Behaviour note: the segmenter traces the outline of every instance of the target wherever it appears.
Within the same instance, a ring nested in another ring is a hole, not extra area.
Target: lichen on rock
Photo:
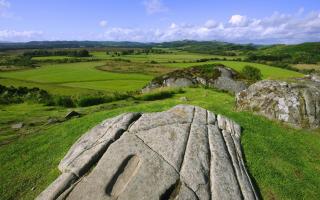
[[[288,82],[269,80],[260,81],[250,86],[248,89],[241,92],[236,96],[236,105],[239,110],[250,110],[261,114],[271,119],[275,119],[297,127],[310,128],[316,128],[320,127],[320,83],[312,80],[313,79],[295,79]]]

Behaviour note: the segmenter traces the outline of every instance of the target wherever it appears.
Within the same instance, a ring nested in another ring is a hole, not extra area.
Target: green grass
[[[96,91],[83,88],[69,87],[61,85],[48,83],[42,83],[29,81],[19,80],[14,79],[0,78],[0,84],[5,86],[24,87],[28,87],[30,88],[37,87],[42,89],[48,91],[53,94],[64,95],[75,95],[86,94],[94,92],[96,92]]]
[[[294,71],[283,69],[262,64],[246,62],[230,61],[216,61],[212,62],[194,63],[175,63],[165,64],[165,66],[170,67],[176,67],[174,68],[180,67],[185,68],[183,67],[198,66],[196,65],[211,64],[220,63],[225,65],[239,72],[245,67],[243,66],[249,65],[253,66],[261,70],[262,75],[264,80],[265,79],[283,79],[292,78],[303,77],[304,75],[300,73]]]
[[[0,147],[0,193],[1,199],[32,199],[44,189],[59,175],[58,164],[73,143],[85,132],[104,119],[126,112],[138,111],[151,112],[165,110],[177,104],[185,103],[202,106],[216,113],[220,113],[234,120],[243,127],[242,143],[248,168],[259,188],[264,199],[320,199],[320,158],[320,131],[297,130],[259,116],[254,115],[248,112],[234,112],[234,97],[228,94],[200,88],[186,89],[185,93],[176,95],[172,98],[163,100],[142,102],[138,103],[134,101],[124,101],[87,108],[96,111],[81,118],[75,119],[59,124],[44,127],[38,131],[19,139],[12,143]],[[15,115],[20,116],[20,107],[4,110],[10,110],[12,120]],[[188,102],[182,102],[178,100],[183,96],[187,97]],[[36,105],[29,109],[37,109]],[[3,111],[1,115],[8,115]],[[43,110],[43,115],[48,114]],[[1,121],[6,120],[2,116]],[[113,108],[114,104],[119,104]]]
[[[76,82],[61,84],[63,86],[78,88],[83,88],[87,89],[98,90],[116,92],[125,92],[138,90],[145,86],[148,81],[144,80],[125,80],[119,79],[117,80],[95,81],[87,82]]]
[[[35,69],[26,70],[9,72],[4,72],[0,73],[0,78],[6,78],[1,80],[0,81],[0,85],[3,80],[7,79],[5,82],[9,83],[8,78],[12,82],[18,81],[22,81],[30,83],[37,85],[39,82],[39,86],[44,85],[48,86],[46,89],[50,92],[56,93],[57,92],[53,87],[61,88],[61,87],[68,88],[75,88],[75,90],[84,89],[84,93],[88,91],[87,89],[98,90],[114,91],[123,90],[136,90],[140,89],[143,85],[147,84],[152,78],[152,76],[145,75],[141,74],[135,74],[115,73],[103,71],[96,69],[96,67],[101,66],[105,64],[105,62],[80,62],[82,63],[60,64],[46,64],[39,68]],[[49,83],[52,87],[50,88]]]

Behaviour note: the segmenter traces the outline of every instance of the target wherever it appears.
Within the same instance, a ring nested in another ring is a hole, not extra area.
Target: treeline
[[[41,89],[34,87],[36,88],[19,87],[17,88],[12,86],[8,87],[1,85],[0,86],[0,104],[5,104],[20,103],[24,102],[29,101],[40,103],[46,103],[50,101],[51,97],[47,91]]]
[[[117,93],[103,94],[99,93],[90,95],[86,95],[74,97],[69,96],[53,95],[49,94],[46,90],[40,89],[36,87],[32,88],[22,87],[12,87],[14,86],[7,87],[0,84],[0,104],[4,104],[4,105],[20,103],[26,102],[41,103],[48,106],[76,107],[77,106],[83,107],[88,106],[95,105],[108,102],[125,99],[131,96],[129,93]]]
[[[28,56],[11,56],[9,57],[1,57],[0,60],[0,66],[19,66],[34,67],[35,65],[34,60],[33,62],[32,57]]]
[[[121,100],[127,99],[131,99],[145,101],[149,101],[158,100],[171,97],[175,94],[184,92],[180,89],[174,89],[162,90],[153,92],[146,94],[141,94],[137,91],[121,93],[116,92],[107,94],[98,92],[89,95],[73,96],[50,95],[47,91],[38,88],[16,87],[11,86],[7,87],[0,84],[0,104],[6,105],[27,102],[39,103],[43,104],[47,106],[57,106],[69,108],[76,107],[84,107],[96,105]]]
[[[90,57],[90,54],[88,50],[84,49],[80,50],[58,50],[54,51],[42,50],[37,50],[25,52],[23,54],[24,56],[37,57],[55,56],[61,56],[78,57]]]
[[[299,63],[308,64],[315,64],[319,62],[320,60],[320,56],[316,54],[313,54],[305,52],[298,52],[292,55],[291,55],[287,53],[283,53],[265,54],[260,54],[252,53],[248,54],[248,60],[251,61],[263,61],[280,62],[290,64],[301,64]]]
[[[256,50],[258,47],[257,45],[249,44],[236,44],[223,42],[213,41],[199,41],[186,40],[182,41],[170,42],[165,42],[157,45],[160,47],[165,48],[173,48],[181,50],[184,50],[193,53],[199,53],[216,55],[227,56],[236,56],[239,51],[244,52]]]
[[[107,50],[106,53],[108,55],[114,56],[129,55],[136,55],[147,54],[145,55],[152,54],[166,54],[171,53],[171,52],[160,49],[154,48],[144,48],[140,49],[115,49]]]
[[[125,47],[139,48],[150,47],[154,45],[154,44],[149,43],[129,42],[123,42],[103,41],[31,41],[33,42],[19,43],[12,43],[8,42],[2,43],[0,41],[0,50],[7,50],[28,49],[47,49],[68,48],[96,48],[115,47],[120,47],[127,48]]]

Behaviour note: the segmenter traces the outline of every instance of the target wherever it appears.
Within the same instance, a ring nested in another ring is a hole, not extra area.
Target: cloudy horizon
[[[320,4],[313,0],[308,1],[288,0],[261,2],[256,2],[249,0],[245,0],[240,3],[235,0],[229,0],[229,5],[220,1],[203,0],[198,4],[193,1],[187,1],[177,0],[173,1],[165,0],[122,0],[118,1],[112,0],[94,0],[89,2],[71,0],[67,2],[60,0],[44,2],[33,0],[26,2],[19,0],[0,0],[0,41],[20,42],[35,41],[73,40],[112,41],[155,42],[159,42],[183,40],[220,41],[239,43],[272,44],[277,43],[289,44],[320,41]]]

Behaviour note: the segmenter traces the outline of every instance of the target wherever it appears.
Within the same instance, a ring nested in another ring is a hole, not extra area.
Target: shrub
[[[248,65],[243,68],[241,73],[243,77],[244,76],[247,79],[251,81],[257,81],[262,79],[262,75],[260,69],[257,68],[252,66],[251,66]]]
[[[78,106],[82,107],[86,107],[96,105],[101,104],[106,102],[106,99],[103,97],[92,97],[94,96],[90,97],[86,96],[84,97],[80,97],[77,102]]]
[[[153,60],[149,62],[151,63],[149,64],[158,64],[158,62]]]
[[[76,106],[75,105],[71,97],[67,96],[57,96],[55,100],[55,105],[69,108],[72,107]]]
[[[45,103],[45,104],[52,99],[51,95],[46,91],[38,88],[34,88],[20,87],[17,88],[12,86],[8,87],[0,85],[0,104],[5,104],[20,103],[28,101],[39,103]]]

